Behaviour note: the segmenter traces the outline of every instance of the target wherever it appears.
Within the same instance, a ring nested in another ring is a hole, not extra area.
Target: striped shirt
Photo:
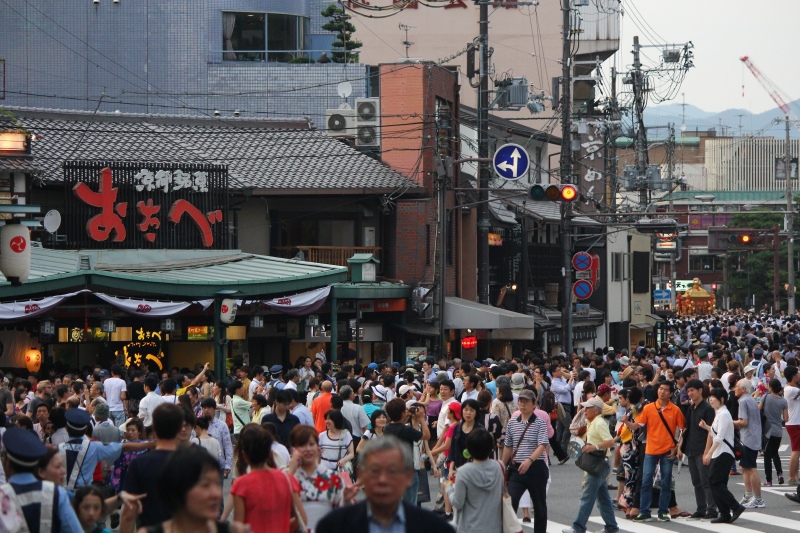
[[[504,445],[516,451],[510,462],[513,463],[520,463],[531,456],[538,446],[542,445],[547,446],[549,442],[545,422],[534,415],[530,415],[533,422],[526,432],[524,431],[529,422],[524,422],[520,416],[510,419],[507,426]],[[545,460],[546,454],[542,453],[537,460]],[[521,444],[520,443],[524,432],[524,438]]]

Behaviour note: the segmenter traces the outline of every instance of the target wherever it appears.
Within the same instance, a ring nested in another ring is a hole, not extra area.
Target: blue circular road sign
[[[493,166],[497,174],[501,177],[508,180],[516,180],[528,173],[530,164],[530,160],[524,147],[515,143],[510,143],[502,146],[496,150],[493,159]]]
[[[572,291],[576,298],[581,299],[586,299],[590,297],[593,291],[593,288],[590,282],[586,280],[577,280],[573,285]]]
[[[581,271],[585,271],[591,268],[592,261],[592,257],[588,253],[584,252],[579,252],[573,255],[572,261],[572,265],[576,270]]]

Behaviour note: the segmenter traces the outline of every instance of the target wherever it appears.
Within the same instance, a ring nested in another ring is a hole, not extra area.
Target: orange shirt
[[[677,428],[685,429],[685,419],[679,407],[671,402],[665,407],[661,407],[659,401],[645,405],[640,415],[636,417],[636,423],[646,426],[647,430],[647,439],[645,453],[651,455],[661,455],[667,453],[675,447],[675,443],[660,417],[658,413],[659,408],[674,436]]]
[[[313,402],[310,410],[314,419],[315,428],[318,433],[324,432],[326,430],[325,415],[331,408],[332,393],[328,393],[322,392]]]

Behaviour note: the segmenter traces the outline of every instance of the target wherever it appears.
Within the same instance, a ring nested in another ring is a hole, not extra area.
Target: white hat
[[[413,386],[407,384],[401,386],[398,391],[399,396],[402,397],[414,388]]]

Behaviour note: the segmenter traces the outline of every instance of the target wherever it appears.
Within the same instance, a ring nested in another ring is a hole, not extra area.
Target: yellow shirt
[[[606,441],[611,440],[611,435],[609,431],[608,425],[602,417],[598,415],[590,422],[587,421],[587,430],[585,435],[587,444],[598,445]]]

